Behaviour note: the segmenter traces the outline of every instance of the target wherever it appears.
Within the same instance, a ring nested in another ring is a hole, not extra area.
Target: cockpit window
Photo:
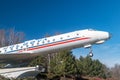
[[[92,29],[88,29],[88,31],[97,31],[93,29]]]

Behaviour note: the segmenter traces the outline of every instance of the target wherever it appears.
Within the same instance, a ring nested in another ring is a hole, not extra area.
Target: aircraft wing
[[[28,61],[35,58],[37,56],[41,54],[35,54],[27,53],[17,54],[19,53],[15,53],[13,54],[0,54],[0,63],[11,63],[15,62],[13,63],[18,62],[22,62],[20,61],[24,62],[22,61]]]

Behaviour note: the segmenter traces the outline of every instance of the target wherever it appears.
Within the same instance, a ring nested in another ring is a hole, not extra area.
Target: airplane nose
[[[111,33],[107,33],[109,34],[109,38],[107,39],[110,39],[112,37]]]

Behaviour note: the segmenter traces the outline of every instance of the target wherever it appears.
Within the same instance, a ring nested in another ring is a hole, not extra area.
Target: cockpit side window
[[[88,31],[97,31],[93,29],[92,29],[88,29]]]

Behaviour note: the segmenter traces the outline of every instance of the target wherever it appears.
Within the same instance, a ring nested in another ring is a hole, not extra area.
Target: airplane
[[[105,42],[107,40],[111,38],[111,34],[110,33],[105,31],[101,31],[90,29],[83,29],[85,30],[80,30],[58,35],[47,37],[39,39],[35,39],[23,42],[23,43],[16,44],[0,48],[0,61],[3,62],[7,60],[7,61],[11,60],[12,61],[24,60],[24,59],[28,60],[28,59],[32,58],[41,54],[44,54],[55,53],[61,50],[70,49],[70,50],[72,49],[84,47],[85,48],[90,48],[90,53],[88,54],[92,57],[93,55],[92,50],[91,48],[93,44],[101,44]]]

